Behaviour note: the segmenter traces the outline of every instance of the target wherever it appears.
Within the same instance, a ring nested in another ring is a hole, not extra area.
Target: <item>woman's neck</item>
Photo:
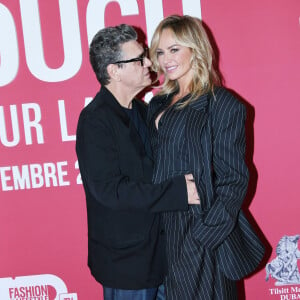
[[[189,89],[184,89],[186,90],[179,90],[179,92],[173,96],[171,103],[172,106],[174,104],[184,97],[190,93]]]

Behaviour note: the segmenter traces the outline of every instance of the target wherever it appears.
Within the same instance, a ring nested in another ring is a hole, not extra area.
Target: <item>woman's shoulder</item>
[[[221,111],[236,110],[243,110],[244,108],[244,104],[237,99],[233,92],[224,87],[215,87],[213,93],[211,93],[210,100],[211,109],[215,111]]]
[[[226,88],[221,86],[216,86],[218,87],[214,87],[213,91],[199,96],[196,100],[192,101],[189,105],[190,109],[200,111],[205,110],[203,111],[211,112],[215,116],[223,115],[227,113],[232,112],[236,110],[244,110],[244,106],[231,91]]]
[[[217,87],[214,92],[214,97],[210,100],[211,108],[212,119],[218,124],[220,124],[220,120],[224,120],[230,118],[234,116],[240,116],[239,118],[243,119],[246,114],[246,108],[244,104],[235,96],[235,94],[226,88],[222,87]]]
[[[217,103],[227,103],[231,105],[237,105],[242,104],[237,98],[231,91],[224,87],[219,86],[214,88],[213,96],[214,100],[216,100]]]

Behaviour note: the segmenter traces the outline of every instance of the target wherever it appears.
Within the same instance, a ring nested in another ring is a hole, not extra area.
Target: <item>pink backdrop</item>
[[[300,282],[296,279],[290,284],[278,285],[274,277],[266,281],[265,263],[276,260],[276,246],[282,237],[300,234],[298,211],[300,194],[299,184],[300,172],[299,72],[300,68],[300,0],[226,0],[175,0],[171,1],[147,0],[120,0],[115,2],[108,0],[63,0],[57,1],[19,0],[0,0],[0,220],[0,300],[9,300],[27,295],[38,296],[42,299],[73,300],[100,299],[101,288],[91,276],[87,267],[87,229],[84,192],[80,180],[75,152],[75,132],[79,112],[97,91],[99,87],[88,61],[88,44],[95,32],[104,26],[128,23],[139,27],[151,38],[154,28],[163,17],[173,13],[191,14],[202,18],[209,28],[218,48],[220,67],[227,87],[233,90],[248,107],[248,161],[251,172],[251,182],[247,202],[248,208],[265,238],[268,254],[259,271],[245,280],[246,299],[300,299]]]

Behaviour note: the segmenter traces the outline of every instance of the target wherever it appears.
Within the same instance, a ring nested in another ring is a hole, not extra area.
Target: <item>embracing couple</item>
[[[189,16],[172,15],[161,21],[152,38],[149,58],[146,51],[137,41],[137,34],[133,27],[124,24],[100,30],[92,40],[89,52],[91,65],[101,86],[100,90],[91,103],[81,111],[78,124],[76,148],[86,199],[88,222],[88,264],[95,279],[103,285],[104,300],[152,300],[237,299],[236,281],[244,277],[255,269],[264,255],[264,248],[245,217],[241,208],[248,186],[248,172],[245,162],[245,108],[229,91],[222,87],[214,65],[213,50],[200,20]],[[158,92],[148,105],[134,97],[151,84],[150,68],[163,80]]]

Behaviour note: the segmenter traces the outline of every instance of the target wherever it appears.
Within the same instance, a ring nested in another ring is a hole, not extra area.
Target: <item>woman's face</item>
[[[183,46],[178,44],[173,33],[171,29],[164,29],[162,32],[158,47],[156,51],[157,58],[161,69],[162,69],[167,77],[171,80],[177,80],[179,84],[188,85],[192,79],[193,73],[191,64],[192,52],[190,48]]]

